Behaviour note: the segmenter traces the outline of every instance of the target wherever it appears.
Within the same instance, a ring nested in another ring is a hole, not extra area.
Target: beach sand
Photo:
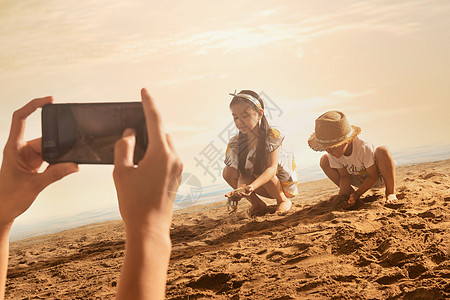
[[[251,219],[247,213],[248,204],[241,200],[236,213],[229,214],[225,201],[218,203],[192,207],[176,212],[171,230],[173,250],[168,273],[167,299],[444,299],[450,297],[450,160],[398,167],[396,176],[399,201],[392,205],[384,205],[384,190],[369,191],[353,211],[342,210],[342,204],[324,202],[338,190],[329,180],[300,183],[300,195],[293,200],[294,207],[286,216],[268,215]],[[124,233],[121,221],[111,221],[81,227],[54,234],[11,243],[6,299],[114,299],[124,252]]]

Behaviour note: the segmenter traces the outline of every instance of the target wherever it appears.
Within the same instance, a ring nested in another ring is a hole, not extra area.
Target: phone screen
[[[67,162],[73,162],[81,164],[114,164],[114,144],[119,139],[126,128],[134,129],[136,136],[136,145],[134,155],[134,163],[138,163],[144,155],[147,147],[147,134],[144,114],[141,102],[124,102],[120,103],[88,103],[66,104],[49,104],[44,106],[42,110],[42,155],[44,160],[50,163]]]

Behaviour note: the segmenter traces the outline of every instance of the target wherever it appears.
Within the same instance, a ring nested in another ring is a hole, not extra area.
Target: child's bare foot
[[[283,215],[287,213],[291,208],[292,207],[292,203],[289,199],[285,199],[287,200],[280,202],[281,203],[277,204],[277,208],[276,213],[279,215]]]
[[[386,203],[389,204],[391,204],[397,202],[398,200],[395,194],[390,194],[388,195],[387,195],[386,199]]]

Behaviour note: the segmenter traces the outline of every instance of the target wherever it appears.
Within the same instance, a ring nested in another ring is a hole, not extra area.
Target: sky
[[[280,127],[286,136],[284,146],[294,151],[301,179],[303,170],[316,166],[321,155],[308,148],[306,141],[314,129],[314,120],[325,111],[336,109],[345,112],[351,123],[362,127],[362,135],[377,145],[387,145],[393,153],[405,153],[414,149],[432,149],[449,145],[450,113],[450,2],[446,0],[371,1],[341,0],[299,1],[152,1],[64,0],[0,0],[0,144],[6,143],[12,112],[33,98],[52,95],[58,103],[136,101],[140,99],[139,89],[146,87],[155,99],[163,117],[166,131],[170,133],[185,167],[186,178],[197,177],[196,183],[208,191],[225,186],[220,174],[227,139],[233,131],[232,118],[228,106],[234,90],[251,89],[264,95],[271,125]],[[16,221],[22,224],[35,224],[52,218],[68,216],[88,211],[107,209],[118,206],[111,176],[112,166],[82,166],[80,171],[46,189],[29,210]],[[26,138],[40,137],[40,115],[37,111],[27,122]]]

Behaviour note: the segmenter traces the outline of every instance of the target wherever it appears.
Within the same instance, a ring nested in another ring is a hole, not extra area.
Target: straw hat
[[[308,140],[309,146],[315,151],[325,151],[327,148],[339,146],[343,144],[352,141],[361,131],[361,127],[350,125],[346,117],[342,112],[336,111],[329,111],[317,118],[315,122],[315,131]]]

